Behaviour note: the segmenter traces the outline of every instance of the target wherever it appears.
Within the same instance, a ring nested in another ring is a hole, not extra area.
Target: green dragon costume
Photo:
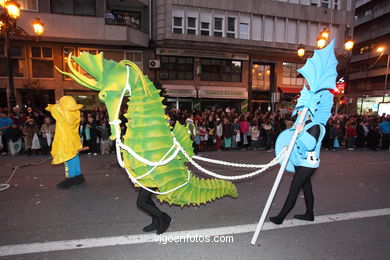
[[[68,76],[81,85],[91,89],[99,91],[100,100],[105,103],[111,124],[111,139],[115,140],[120,133],[118,125],[118,112],[124,95],[129,96],[128,109],[125,116],[128,120],[126,133],[123,137],[123,143],[142,158],[152,162],[157,162],[164,160],[166,156],[175,154],[171,152],[176,140],[189,156],[193,156],[192,143],[187,128],[177,123],[173,130],[168,123],[168,118],[164,112],[165,107],[162,102],[159,92],[152,83],[133,62],[125,60],[118,63],[114,61],[103,59],[103,52],[96,55],[83,53],[78,57],[69,55],[68,62],[71,73],[61,71],[57,68],[60,72]],[[128,149],[122,150],[123,164],[133,182],[139,183],[141,187],[156,189],[159,201],[182,206],[187,205],[198,205],[209,202],[224,196],[230,196],[234,198],[238,196],[236,188],[232,182],[216,179],[201,179],[191,174],[185,164],[186,159],[180,152],[169,163],[155,167],[141,161],[130,153]],[[71,64],[72,59],[92,77],[87,77],[77,71]]]

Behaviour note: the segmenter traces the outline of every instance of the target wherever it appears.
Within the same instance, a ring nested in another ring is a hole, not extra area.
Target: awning
[[[285,87],[279,87],[280,90],[284,93],[292,93],[296,94],[300,93],[300,92],[302,89],[303,88],[299,88]]]

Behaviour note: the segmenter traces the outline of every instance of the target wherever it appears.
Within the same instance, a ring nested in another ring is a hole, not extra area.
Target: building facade
[[[11,38],[11,48],[16,100],[18,105],[33,106],[41,109],[48,103],[52,103],[64,95],[71,95],[80,103],[85,105],[86,109],[91,109],[99,104],[97,92],[82,87],[58,72],[55,67],[69,72],[66,62],[69,52],[76,56],[85,51],[94,54],[103,51],[106,59],[112,59],[118,61],[125,59],[132,60],[143,70],[145,60],[149,60],[149,12],[148,1],[92,0],[77,1],[71,0],[20,0],[22,11],[17,23],[21,27],[27,31],[30,35],[34,35],[31,23],[37,16],[43,21],[45,30],[43,35],[36,41],[24,41],[20,39]],[[7,62],[4,51],[4,41],[0,41],[0,79],[1,107],[7,107],[7,96],[9,95]],[[82,72],[82,68],[75,67]]]
[[[349,79],[350,79],[350,86],[348,89],[347,96],[350,103],[350,110],[361,114],[365,113],[372,114],[378,114],[379,104],[383,102],[390,102],[390,89],[385,86],[386,76],[388,73],[388,66],[390,43],[390,1],[384,0],[358,0],[356,3],[356,20],[354,30],[354,34],[355,46],[353,50],[353,55],[351,59]],[[384,51],[378,51],[378,47],[382,47]]]
[[[291,102],[303,85],[304,79],[297,74],[296,70],[304,64],[305,60],[298,57],[296,52],[299,45],[303,44],[306,48],[306,58],[312,55],[319,32],[326,28],[330,29],[330,38],[336,38],[336,48],[342,50],[347,30],[353,23],[354,2],[350,0],[343,1],[333,0],[246,0],[240,1],[228,0],[224,1],[210,0],[157,0],[153,7],[155,20],[154,39],[156,46],[156,60],[153,64],[155,73],[168,95],[170,105],[188,109],[192,107],[199,109],[229,106],[244,109],[249,108],[267,110],[292,106]]]
[[[129,59],[137,63],[155,84],[165,89],[168,105],[187,110],[224,107],[234,107],[240,110],[257,109],[267,110],[292,107],[294,98],[303,86],[304,80],[296,72],[312,54],[320,31],[326,28],[330,31],[330,39],[335,38],[337,51],[341,52],[348,29],[353,24],[354,0],[241,0],[136,0],[132,1],[110,0],[20,0],[23,10],[17,24],[32,34],[31,21],[38,16],[45,24],[45,31],[40,40],[31,42],[14,39],[12,43],[12,56],[17,104],[36,105],[54,101],[64,95],[72,95],[89,109],[99,105],[97,93],[80,86],[55,70],[56,66],[63,70],[68,70],[65,63],[70,52],[77,55],[84,51],[95,53],[103,51],[105,58],[114,60]],[[5,106],[8,82],[3,45],[0,41],[0,80],[1,106]],[[297,47],[302,44],[307,49],[304,58],[297,57]],[[26,104],[27,100],[37,104]],[[31,96],[38,96],[37,101]]]

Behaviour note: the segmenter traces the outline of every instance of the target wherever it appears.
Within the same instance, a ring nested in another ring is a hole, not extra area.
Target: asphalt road
[[[159,207],[173,217],[173,222],[165,239],[171,239],[178,235],[227,235],[221,239],[229,239],[234,241],[215,243],[183,241],[179,242],[157,243],[152,235],[143,236],[142,227],[150,223],[150,219],[135,207],[137,191],[128,180],[126,174],[118,165],[114,155],[101,155],[94,157],[81,156],[82,169],[87,182],[85,186],[66,190],[58,190],[55,185],[63,179],[63,166],[54,166],[48,163],[18,169],[11,181],[12,187],[0,193],[0,257],[6,259],[214,259],[390,259],[390,153],[385,151],[321,151],[321,165],[313,179],[316,221],[312,223],[292,220],[280,228],[270,223],[266,223],[256,246],[250,245],[254,225],[259,219],[279,167],[274,167],[253,179],[237,182],[239,199],[224,198],[200,207],[177,207],[158,203]],[[273,153],[239,151],[202,153],[202,156],[242,163],[267,163],[274,157]],[[7,180],[13,166],[44,159],[44,156],[1,156],[0,161],[0,183]],[[285,174],[275,198],[269,215],[276,214],[282,206],[291,180],[292,174]],[[252,171],[211,165],[203,162],[206,167],[222,174],[241,174]],[[301,196],[288,218],[304,212],[304,202]],[[353,212],[343,219],[341,214]]]

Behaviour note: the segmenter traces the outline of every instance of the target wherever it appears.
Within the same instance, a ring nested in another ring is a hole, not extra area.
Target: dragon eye
[[[107,95],[106,94],[105,92],[101,92],[100,94],[99,92],[99,98],[103,100],[105,99]]]

